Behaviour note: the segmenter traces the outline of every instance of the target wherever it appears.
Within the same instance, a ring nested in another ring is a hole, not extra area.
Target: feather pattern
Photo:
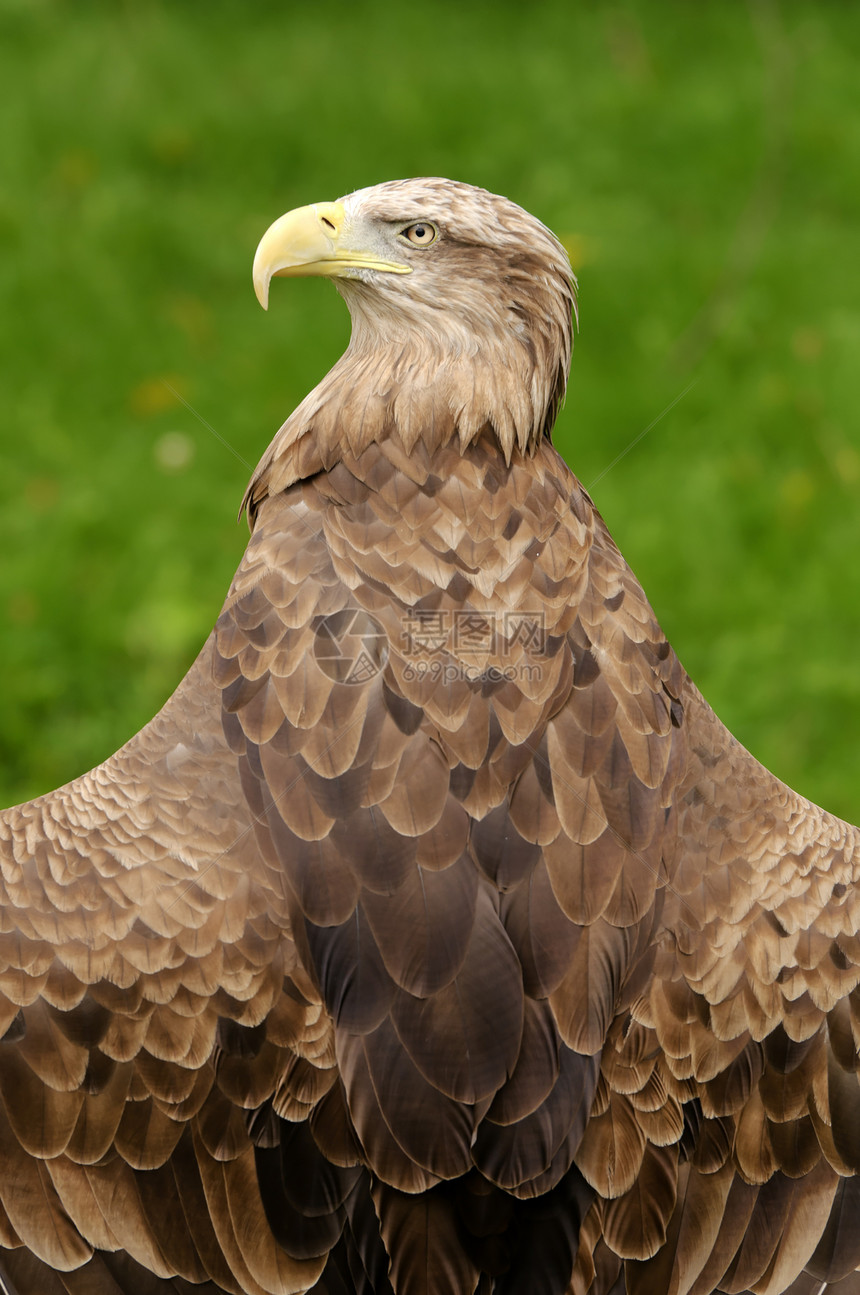
[[[215,628],[190,672],[155,720],[103,765],[54,793],[0,814],[0,1286],[19,1295],[299,1295],[464,1295],[760,1292],[847,1290],[860,1264],[860,921],[858,832],[783,787],[728,734],[687,677],[588,495],[548,439],[568,375],[575,285],[558,241],[516,205],[464,185],[431,179],[383,185],[345,198],[323,234],[352,268],[336,279],[354,317],[349,351],[274,437],[245,495],[253,532]],[[421,221],[434,235],[425,249],[407,239]]]

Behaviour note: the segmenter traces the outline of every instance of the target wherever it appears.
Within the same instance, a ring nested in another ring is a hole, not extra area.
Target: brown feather
[[[786,1221],[773,1259],[757,1285],[762,1295],[774,1295],[787,1290],[809,1262],[817,1240],[827,1223],[838,1181],[837,1177],[826,1163],[820,1161],[807,1175],[794,1181]]]
[[[677,1180],[677,1198],[673,1214],[668,1224],[666,1242],[650,1259],[627,1265],[627,1281],[628,1295],[650,1295],[657,1291],[670,1295],[686,1295],[714,1250],[732,1180],[732,1172],[729,1166],[716,1173],[699,1173],[689,1165],[681,1165]]]
[[[675,1148],[662,1148],[648,1145],[635,1183],[625,1194],[608,1202],[604,1216],[604,1237],[611,1250],[624,1259],[643,1260],[655,1255],[666,1241],[667,1226],[675,1205],[677,1189],[677,1152]]]
[[[631,1190],[640,1172],[645,1151],[646,1142],[629,1101],[621,1095],[612,1095],[603,1114],[591,1117],[576,1156],[576,1162],[588,1181],[605,1200],[614,1199]]]
[[[416,1199],[380,1183],[374,1187],[374,1204],[379,1217],[381,1236],[388,1252],[393,1258],[388,1277],[396,1295],[473,1295],[478,1273],[460,1245],[458,1221],[450,1202],[436,1194],[428,1193]]]

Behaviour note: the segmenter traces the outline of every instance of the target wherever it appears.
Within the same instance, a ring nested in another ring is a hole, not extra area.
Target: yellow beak
[[[256,296],[265,310],[268,306],[269,284],[273,276],[293,276],[358,277],[356,272],[369,269],[403,274],[412,272],[408,265],[382,258],[361,243],[362,225],[347,230],[344,206],[340,202],[313,204],[290,211],[276,220],[263,235],[256,252],[253,267],[253,280]]]

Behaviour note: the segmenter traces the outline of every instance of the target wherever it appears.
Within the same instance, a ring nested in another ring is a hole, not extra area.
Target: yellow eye
[[[437,230],[433,225],[427,222],[416,222],[400,231],[400,235],[416,246],[425,247],[433,243],[437,237]]]

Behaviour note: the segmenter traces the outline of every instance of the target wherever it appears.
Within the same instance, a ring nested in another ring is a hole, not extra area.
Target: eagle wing
[[[94,1295],[181,1289],[168,1280],[178,1273],[197,1290],[258,1293],[311,1286],[320,1263],[289,1259],[266,1228],[244,1115],[272,1095],[284,1070],[307,1070],[307,1100],[334,1075],[330,1026],[316,994],[298,966],[279,879],[269,873],[256,847],[253,821],[222,731],[219,696],[212,680],[213,644],[211,638],[184,682],[153,722],[105,764],[52,794],[0,814],[0,1098],[0,1244],[0,1272],[20,1295],[66,1289]]]

